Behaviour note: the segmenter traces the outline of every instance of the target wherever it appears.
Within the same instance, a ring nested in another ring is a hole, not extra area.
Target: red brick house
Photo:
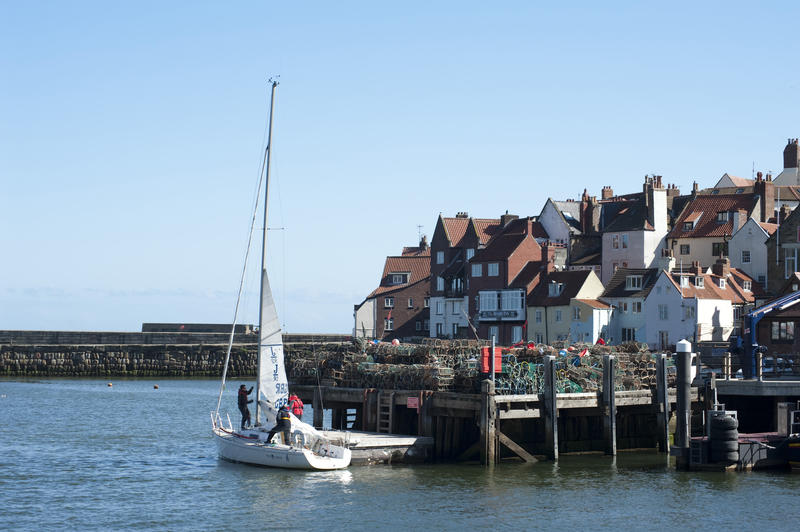
[[[431,242],[430,259],[431,282],[430,287],[431,300],[430,309],[430,337],[455,338],[470,336],[467,317],[467,277],[466,264],[478,250],[482,249],[490,239],[501,228],[501,219],[470,218],[466,212],[461,212],[452,218],[439,216]]]
[[[418,247],[405,247],[401,255],[387,257],[385,263],[380,284],[363,302],[354,308],[354,337],[388,340],[395,339],[406,339],[412,337],[428,336],[429,320],[430,251],[424,236]]]
[[[526,317],[526,299],[538,282],[541,272],[552,269],[554,248],[540,245],[535,236],[541,228],[535,218],[529,218],[507,220],[501,231],[488,242],[485,248],[477,252],[468,264],[469,314],[480,338],[488,339],[494,336],[499,345],[509,345],[523,340]]]

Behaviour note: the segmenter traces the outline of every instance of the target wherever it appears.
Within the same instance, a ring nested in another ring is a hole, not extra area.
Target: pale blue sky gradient
[[[709,187],[725,172],[750,178],[751,169],[780,171],[786,138],[800,136],[797,3],[701,2],[659,4],[575,2],[418,3],[352,2],[0,2],[0,329],[138,330],[143,322],[227,322],[231,321],[265,128],[268,76],[281,75],[275,125],[272,226],[270,271],[281,319],[289,332],[351,332],[353,306],[377,286],[385,257],[417,242],[419,224],[430,238],[438,213],[496,217],[506,211],[524,216],[538,214],[547,198],[579,198],[584,188],[598,197],[604,184],[621,193],[639,191],[645,174],[658,173],[688,193],[693,180]],[[257,321],[253,283],[243,321]]]

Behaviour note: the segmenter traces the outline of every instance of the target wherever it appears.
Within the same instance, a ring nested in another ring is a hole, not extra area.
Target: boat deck
[[[351,465],[365,465],[379,463],[415,463],[424,461],[429,455],[434,446],[434,438],[425,436],[402,435],[359,431],[322,431],[326,438],[330,439],[334,444],[348,446],[352,454]]]

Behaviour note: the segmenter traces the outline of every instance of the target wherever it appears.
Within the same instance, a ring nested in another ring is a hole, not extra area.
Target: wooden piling
[[[602,395],[603,397],[605,454],[615,456],[616,454],[616,406],[615,395],[616,359],[614,355],[604,355],[603,378],[603,386]]]
[[[544,406],[545,438],[548,456],[554,460],[558,460],[558,419],[556,387],[555,360],[554,356],[550,355],[545,357],[544,366],[544,398],[543,402]]]
[[[656,406],[658,429],[658,442],[659,450],[663,453],[669,453],[669,419],[670,407],[668,399],[668,384],[666,366],[667,355],[663,353],[656,355]]]
[[[495,392],[495,387],[493,382],[487,379],[482,382],[480,430],[481,436],[481,463],[485,465],[492,465],[496,463],[497,456],[496,449],[496,422],[497,410],[494,398]]]

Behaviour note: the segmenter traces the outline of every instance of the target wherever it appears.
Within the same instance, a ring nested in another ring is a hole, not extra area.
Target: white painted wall
[[[754,219],[750,218],[733,236],[729,242],[729,255],[731,266],[746,273],[756,281],[756,283],[762,275],[766,283],[768,273],[767,266],[767,253],[766,242],[769,236]],[[746,263],[742,261],[742,250],[748,250],[750,254],[750,262]]]
[[[683,338],[693,342],[697,319],[697,300],[693,298],[684,299],[679,291],[669,279],[667,273],[662,271],[645,301],[644,313],[649,326],[644,341],[653,349],[660,349],[661,345],[660,331],[667,331],[669,344],[674,344]],[[666,305],[667,310],[666,319],[662,319],[659,305]]]
[[[702,299],[698,301],[698,307],[697,314],[699,330],[697,341],[727,341],[733,328],[733,314],[731,301],[726,300]]]
[[[453,335],[453,325],[456,324],[460,327],[469,327],[468,322],[465,316],[468,312],[468,296],[457,298],[445,298],[440,296],[430,298],[430,337],[436,337],[437,323],[442,324],[442,332],[445,337]],[[439,304],[441,304],[441,313],[438,313]],[[454,312],[454,303],[456,304]]]
[[[375,338],[376,306],[376,299],[372,298],[365,301],[354,313],[354,325],[353,336],[356,338],[364,338],[371,339]]]
[[[542,225],[552,241],[562,243],[568,245],[570,241],[570,234],[569,227],[564,221],[560,213],[557,208],[549,198],[543,208],[540,214],[539,221]]]
[[[599,337],[607,328],[610,321],[611,309],[601,309],[593,307],[575,299],[570,302],[573,308],[577,306],[581,309],[581,320],[574,320],[574,314],[571,314],[572,320],[570,326],[570,341],[575,342],[595,343]]]
[[[609,343],[616,345],[622,344],[622,328],[631,328],[635,330],[635,340],[638,342],[644,342],[646,337],[646,323],[644,303],[644,298],[624,297],[626,298],[604,299],[605,302],[614,306],[611,316],[609,326],[610,335],[608,339]],[[633,302],[642,302],[642,312],[633,312]],[[624,303],[627,303],[627,311],[624,310]]]

